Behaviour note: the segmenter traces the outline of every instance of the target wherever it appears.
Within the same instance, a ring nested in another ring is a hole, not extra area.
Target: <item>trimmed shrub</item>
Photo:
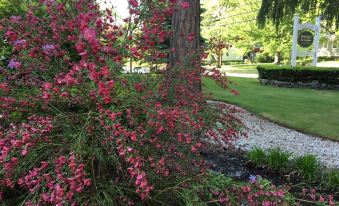
[[[262,54],[258,54],[256,58],[256,62],[263,63],[270,63],[274,62],[274,57],[272,56],[268,53],[260,53]]]
[[[339,85],[339,68],[328,68],[306,67],[295,67],[293,68],[289,66],[275,66],[271,65],[269,66],[258,66],[257,69],[259,74],[259,78],[262,79],[282,81],[286,82],[295,83],[301,82],[304,83],[310,83],[316,81],[319,83],[329,85]]]

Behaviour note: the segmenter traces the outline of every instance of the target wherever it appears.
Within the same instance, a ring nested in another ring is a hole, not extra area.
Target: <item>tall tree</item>
[[[180,1],[179,3],[181,8],[175,10],[172,19],[172,27],[173,35],[171,41],[171,47],[172,51],[170,57],[170,67],[177,67],[181,66],[190,67],[200,65],[200,58],[199,54],[200,50],[200,0],[187,0],[185,1]]]
[[[182,1],[178,1],[178,5],[173,14],[171,23],[173,35],[172,36],[170,45],[171,49],[169,67],[170,67],[172,80],[176,74],[176,81],[183,82],[189,81],[191,80],[180,79],[181,75],[177,76],[181,72],[191,72],[196,80],[200,78],[200,72],[199,74],[200,66],[200,0],[186,0]],[[201,85],[200,81],[195,81],[194,85],[191,85],[192,93],[201,91]],[[179,72],[172,72],[176,70]]]
[[[299,10],[304,13],[311,13],[322,16],[323,20],[326,20],[328,28],[334,25],[339,29],[339,14],[338,10],[339,6],[339,0],[283,0],[285,1],[277,0],[262,0],[261,7],[258,14],[257,19],[260,26],[264,26],[266,24],[266,20],[270,20],[278,27],[284,20],[289,19]]]

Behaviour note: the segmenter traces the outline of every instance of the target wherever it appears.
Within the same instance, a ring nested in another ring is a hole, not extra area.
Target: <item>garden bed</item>
[[[270,158],[273,162],[261,165],[256,162],[259,156],[256,154],[259,149],[254,149],[248,153],[238,149],[235,150],[217,147],[212,147],[202,152],[202,154],[210,165],[210,170],[218,174],[223,174],[228,177],[232,178],[236,181],[252,181],[252,178],[262,178],[268,180],[278,187],[287,187],[289,191],[298,202],[306,206],[316,205],[318,197],[327,197],[331,195],[335,201],[338,201],[339,195],[335,185],[329,186],[328,183],[329,183],[324,174],[329,172],[315,165],[314,167],[307,161],[303,161],[304,163],[301,172],[292,165],[298,160],[290,159],[285,162],[280,158],[285,155],[289,156],[288,154],[279,149],[273,149],[268,151]],[[308,171],[316,170],[320,173],[311,178],[304,176]],[[275,165],[283,166],[277,170],[273,166]],[[332,172],[332,177],[338,178],[337,173],[333,173]],[[312,156],[304,156],[303,159],[308,159]]]
[[[280,87],[296,88],[295,87],[301,88],[324,89],[332,89],[339,90],[339,68],[328,68],[306,67],[295,67],[293,68],[289,66],[258,66],[257,68],[259,75],[260,82],[264,85],[272,85]]]

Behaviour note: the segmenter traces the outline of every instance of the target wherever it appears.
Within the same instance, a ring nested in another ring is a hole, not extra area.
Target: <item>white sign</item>
[[[318,56],[319,41],[320,33],[320,29],[321,17],[317,17],[316,20],[316,24],[308,23],[301,24],[299,23],[300,19],[299,15],[296,14],[294,17],[294,21],[293,40],[292,46],[291,63],[292,67],[295,67],[296,65],[296,59],[298,55],[297,47],[298,41],[298,34],[300,30],[304,30],[308,29],[313,31],[315,32],[314,41],[313,60],[313,66],[317,66]]]

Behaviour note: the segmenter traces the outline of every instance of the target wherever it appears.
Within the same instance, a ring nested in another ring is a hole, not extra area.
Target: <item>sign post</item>
[[[321,21],[321,17],[317,17],[316,20],[316,28],[315,32],[314,49],[313,62],[313,66],[317,66],[318,61],[318,57],[319,41],[320,37]]]
[[[318,56],[319,41],[320,35],[321,17],[317,17],[316,20],[316,24],[308,23],[301,24],[299,23],[300,19],[299,15],[295,13],[294,17],[293,38],[292,47],[291,62],[291,66],[294,67],[296,66],[296,61],[298,54],[297,47],[298,43],[301,47],[306,48],[310,46],[314,43],[313,60],[313,66],[317,66]],[[307,30],[311,30],[315,32],[315,35],[311,34],[313,33]],[[300,30],[303,30],[300,34],[299,33]]]

